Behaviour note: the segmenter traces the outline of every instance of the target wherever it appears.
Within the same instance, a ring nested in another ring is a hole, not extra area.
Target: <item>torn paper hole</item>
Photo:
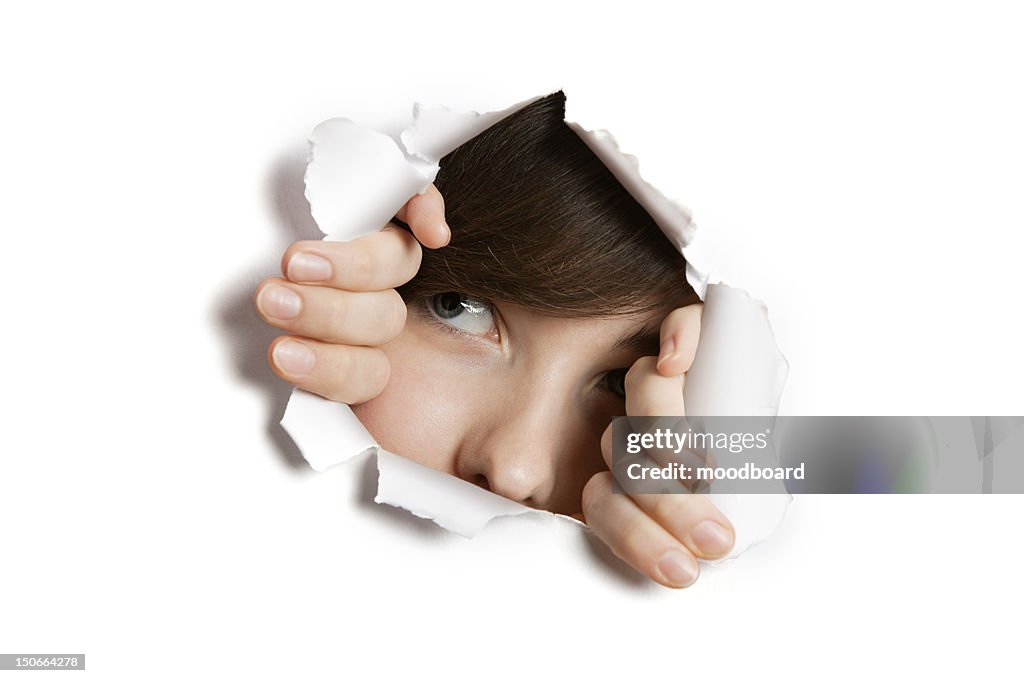
[[[532,98],[500,111],[481,114],[453,112],[443,107],[415,106],[412,124],[397,139],[338,117],[318,125],[311,136],[312,152],[305,179],[312,214],[327,240],[348,240],[375,231],[388,222],[413,195],[423,192],[437,175],[440,159],[479,133],[538,98]],[[281,422],[312,467],[319,471],[372,449],[376,453],[379,479],[376,501],[405,509],[462,535],[473,536],[494,517],[552,513],[537,511],[453,477],[381,449],[349,407],[295,389]],[[717,283],[690,263],[686,278],[705,302],[701,336],[685,394],[687,413],[711,415],[776,415],[787,367],[774,341],[765,308],[742,291]],[[636,158],[621,152],[608,131],[590,131],[570,122],[573,129],[658,224],[672,243],[686,255],[696,233],[690,212],[642,179]],[[716,496],[715,501],[734,522],[738,538],[730,559],[769,535],[781,521],[791,497],[784,494],[777,496]],[[552,515],[579,526],[574,518]]]

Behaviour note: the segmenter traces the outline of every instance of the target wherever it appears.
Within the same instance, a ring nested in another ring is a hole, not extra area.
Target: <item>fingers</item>
[[[337,242],[313,240],[296,242],[285,253],[282,260],[282,273],[293,282],[352,291],[376,291],[395,288],[411,280],[419,270],[422,254],[421,246],[411,234],[391,224],[382,230],[348,242]]]
[[[700,494],[631,494],[631,498],[639,509],[675,538],[682,542],[692,554],[703,559],[715,559],[726,555],[732,548],[735,538],[734,528],[729,521],[708,498]]]
[[[652,416],[648,421],[632,421],[637,427],[647,422],[645,429],[668,426],[668,421],[661,419],[655,419],[655,416],[685,416],[683,391],[685,386],[685,375],[665,376],[658,372],[655,357],[641,357],[631,367],[625,378],[626,414],[635,418],[639,416]],[[703,456],[692,449],[686,449],[678,453],[671,449],[663,450],[650,448],[645,450],[648,456],[663,466],[673,462],[690,466],[705,464]],[[606,461],[611,469],[610,440],[609,428],[608,452],[605,456]],[[680,420],[673,427],[685,431],[686,425],[685,421]]]
[[[423,194],[419,194],[410,199],[403,208],[399,210],[397,217],[408,225],[417,239],[425,246],[429,248],[439,248],[447,245],[451,238],[451,231],[445,220],[445,211],[443,197],[432,183]]]
[[[298,335],[332,343],[359,345],[378,345],[386,343],[398,335],[405,324],[407,309],[400,295],[393,289],[383,291],[351,292],[330,288],[295,284],[279,278],[271,278],[261,283],[256,292],[256,307],[262,318],[270,324]]]
[[[399,335],[405,324],[407,308],[395,288],[411,280],[419,269],[423,253],[416,237],[392,224],[380,231],[348,242],[306,241],[293,244],[282,258],[282,271],[288,279],[271,278],[262,282],[255,293],[256,309],[264,320],[295,335],[276,338],[269,348],[269,364],[281,378],[301,388],[341,403],[359,404],[381,394],[390,376],[390,364],[383,351],[372,346],[382,345]],[[446,231],[440,195],[435,188],[422,202],[411,201],[405,208],[411,222],[425,229],[430,242],[430,226],[438,228],[437,217]]]
[[[708,498],[698,494],[685,493],[665,494],[613,494],[611,472],[603,472],[591,479],[584,491],[583,509],[586,521],[620,558],[655,581],[671,587],[684,587],[694,583],[699,573],[697,559],[715,559],[725,556],[734,544],[735,532],[730,522]],[[626,414],[632,416],[685,416],[683,397],[685,373],[692,361],[699,332],[700,306],[675,310],[663,324],[662,358],[644,357],[634,363],[625,378]],[[601,441],[602,454],[610,469],[612,444],[610,424]],[[659,462],[661,453],[649,453]],[[669,459],[687,459],[678,453]]]
[[[658,361],[653,355],[639,358],[630,368],[625,376],[626,414],[633,416],[678,416],[685,415],[683,397],[685,378],[682,373],[672,376],[666,376],[660,373],[657,366]]]
[[[672,311],[662,322],[660,336],[660,351],[657,367],[658,372],[666,376],[680,375],[688,371],[693,361],[699,339],[703,304],[695,304]]]
[[[646,514],[629,496],[613,494],[611,472],[601,472],[590,479],[583,492],[583,513],[587,524],[608,546],[616,556],[653,580],[671,588],[682,588],[693,584],[699,576],[699,567],[694,555],[677,539]]]
[[[372,399],[384,389],[390,374],[390,365],[385,354],[380,349],[329,344],[310,339],[291,337],[279,337],[272,342],[269,351],[270,365],[281,378],[301,388],[334,401],[350,404],[358,404]]]
[[[705,496],[690,492],[681,482],[676,486],[674,481],[665,480],[666,488],[677,489],[677,493],[663,494],[630,493],[629,497],[640,510],[675,538],[683,543],[692,554],[703,559],[715,559],[726,555],[731,549],[735,541],[735,530],[728,518]],[[691,465],[704,463],[699,458],[694,460],[683,454],[661,454],[649,451],[649,455],[662,465],[670,461],[681,462]],[[612,469],[612,430],[610,424],[603,434],[601,444],[602,454],[608,467]]]
[[[638,456],[643,466],[652,467],[663,467],[672,463],[694,467],[704,466],[706,462],[701,453],[686,450],[676,453],[671,449],[644,448],[642,454]],[[679,479],[665,479],[660,481],[661,488],[672,495],[693,493],[702,482],[698,481],[686,481]],[[613,436],[612,427],[610,423],[602,435],[601,444],[602,456],[607,466],[614,476],[615,468],[613,464]],[[635,427],[639,426],[634,419],[631,423]],[[656,423],[652,420],[651,425]]]

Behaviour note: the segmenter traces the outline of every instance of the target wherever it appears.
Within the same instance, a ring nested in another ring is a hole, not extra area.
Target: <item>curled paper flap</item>
[[[339,464],[377,447],[375,440],[361,423],[348,405],[334,402],[300,389],[293,389],[280,423],[299,449],[303,456],[314,470],[321,472],[334,465]]]
[[[781,392],[788,373],[788,363],[777,347],[765,306],[743,290],[719,283],[708,286],[702,315],[700,336],[694,361],[687,373],[683,404],[688,415],[739,415],[772,417],[778,414]]]
[[[445,107],[414,106],[413,122],[397,139],[345,119],[330,119],[316,128],[311,138],[312,152],[306,175],[306,194],[313,216],[329,240],[347,240],[381,229],[413,195],[425,190],[436,174],[438,161],[456,147],[538,98],[531,98],[500,111],[481,114],[453,112]],[[377,502],[400,507],[463,535],[471,537],[495,517],[536,513],[580,524],[572,518],[534,510],[491,493],[464,481],[380,449],[349,407],[295,389],[281,422],[312,467],[319,471],[375,448],[379,474]],[[776,411],[786,366],[774,343],[764,309],[741,290],[715,285],[708,290],[701,338],[694,366],[703,380],[687,380],[686,406],[694,414],[762,414],[742,412],[749,404]],[[642,179],[636,158],[622,153],[607,131],[590,132],[573,123],[569,124],[650,214],[677,248],[690,250],[695,228],[689,211]],[[750,502],[775,496],[749,496],[741,500],[722,500],[721,506],[734,522],[738,535],[732,558],[771,533],[780,521],[789,497],[753,507]],[[687,280],[704,300],[707,277],[688,265]],[[742,367],[766,370],[749,374],[741,386],[733,352],[753,355],[739,360]],[[736,325],[755,324],[754,332]],[[732,338],[722,339],[733,329]]]
[[[774,417],[778,415],[779,405],[789,366],[777,346],[764,304],[750,297],[746,291],[722,284],[712,284],[707,288],[696,355],[686,378],[684,404],[687,414],[707,416],[732,415]],[[733,523],[736,533],[734,549],[725,559],[735,558],[772,533],[782,522],[792,497],[789,493],[755,495],[731,494],[713,494],[709,497]]]
[[[315,128],[310,138],[312,149],[305,177],[305,193],[314,219],[327,240],[345,241],[382,228],[411,197],[427,188],[433,178],[426,178],[408,162],[405,155],[391,137],[343,118],[326,120]]]
[[[532,514],[556,517],[573,524],[583,525],[573,518],[530,508],[481,488],[464,480],[430,468],[382,449],[377,449],[378,489],[375,501],[404,509],[418,517],[432,520],[441,527],[468,538],[475,536],[493,519],[499,517]]]
[[[312,216],[328,241],[345,241],[382,229],[410,198],[425,191],[436,176],[440,159],[485,129],[538,98],[531,98],[500,111],[481,114],[452,112],[446,108],[415,105],[413,122],[402,132],[399,141],[374,129],[361,126],[346,118],[332,118],[318,125],[310,136],[311,153],[305,177],[305,195],[310,204]]]
[[[725,514],[733,525],[736,533],[733,548],[728,555],[711,563],[718,564],[737,558],[754,546],[768,538],[782,523],[792,499],[791,495],[787,493],[771,494],[712,494],[707,497]]]
[[[696,264],[703,262],[703,258],[699,254],[699,241],[691,244],[682,251],[683,255],[686,260],[686,277],[687,281],[702,301],[706,301],[706,292],[708,285],[717,280],[713,280],[708,272]]]

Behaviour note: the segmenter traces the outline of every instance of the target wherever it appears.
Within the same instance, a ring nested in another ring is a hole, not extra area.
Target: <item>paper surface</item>
[[[712,416],[719,415],[773,416],[778,414],[781,389],[788,373],[788,363],[776,346],[765,305],[751,298],[747,291],[719,283],[708,285],[701,322],[701,332],[697,355],[687,375],[684,393],[684,406],[687,414]]]
[[[327,400],[317,395],[298,389],[293,389],[280,423],[288,433],[312,468],[319,472],[368,451],[377,449],[376,441],[365,428],[348,405]]]
[[[434,180],[440,158],[495,123],[539,98],[531,98],[500,111],[479,114],[453,112],[443,107],[415,106],[412,124],[397,139],[338,117],[318,125],[311,136],[312,152],[306,175],[306,194],[314,218],[328,240],[348,240],[381,229],[413,195],[423,191]],[[379,480],[376,502],[399,507],[464,536],[474,536],[494,517],[533,514],[549,515],[582,527],[576,519],[528,508],[449,475],[380,449],[349,407],[296,389],[290,399],[282,423],[312,467],[320,471],[370,450],[376,451]],[[701,337],[684,398],[690,414],[776,415],[787,366],[776,346],[764,307],[741,290],[714,284],[705,292],[708,276],[688,266],[687,279],[705,302]],[[622,152],[608,131],[591,131],[569,124],[646,210],[678,249],[690,247],[696,232],[690,212],[642,179],[636,158]],[[714,499],[733,522],[738,534],[730,559],[771,533],[781,520],[790,499],[786,496],[721,496]]]
[[[343,118],[326,120],[315,128],[310,138],[312,150],[305,177],[306,193],[314,219],[327,240],[349,240],[372,231],[367,226],[383,227],[409,198],[425,189],[433,179],[422,174],[407,161],[406,156],[391,137]]]

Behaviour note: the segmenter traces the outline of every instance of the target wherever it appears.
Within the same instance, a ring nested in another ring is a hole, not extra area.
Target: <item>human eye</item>
[[[624,368],[619,368],[605,373],[599,382],[599,386],[603,389],[615,395],[621,399],[625,400],[625,379],[628,369]]]
[[[459,331],[478,336],[485,336],[495,331],[495,324],[493,310],[491,304],[458,292],[446,292],[427,298],[426,305],[429,312],[439,323]]]

